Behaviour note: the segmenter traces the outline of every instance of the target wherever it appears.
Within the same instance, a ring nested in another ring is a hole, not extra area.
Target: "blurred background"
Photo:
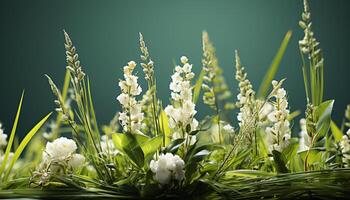
[[[63,28],[69,33],[78,51],[84,71],[88,74],[91,81],[96,112],[99,123],[106,124],[120,108],[116,98],[119,92],[118,79],[122,77],[122,67],[130,60],[140,61],[139,53],[138,33],[142,32],[155,64],[159,95],[166,106],[169,101],[169,85],[174,61],[179,63],[179,56],[186,55],[194,65],[194,71],[199,74],[201,67],[201,32],[207,30],[212,41],[216,47],[220,65],[224,70],[226,79],[236,98],[237,90],[234,78],[234,49],[239,50],[243,64],[246,68],[249,78],[257,89],[279,46],[286,32],[292,29],[293,35],[276,77],[278,79],[287,78],[284,86],[288,92],[291,110],[302,110],[302,116],[305,108],[305,97],[298,46],[298,40],[304,36],[298,24],[303,7],[302,0],[216,0],[180,1],[156,0],[142,1],[130,0],[118,1],[106,0],[102,1],[78,0],[74,1],[64,0],[59,1],[35,0],[20,1],[16,0],[5,0],[0,2],[0,61],[0,120],[5,128],[6,133],[10,133],[22,90],[25,89],[24,103],[17,134],[23,135],[40,119],[55,108],[54,99],[44,74],[49,74],[59,86],[62,86],[65,72],[65,57]],[[325,99],[336,99],[333,117],[337,122],[341,122],[346,105],[350,103],[348,53],[350,29],[349,0],[310,0],[315,36],[321,43],[325,59]],[[201,104],[197,107],[199,120],[211,111]],[[143,74],[139,67],[139,75]]]

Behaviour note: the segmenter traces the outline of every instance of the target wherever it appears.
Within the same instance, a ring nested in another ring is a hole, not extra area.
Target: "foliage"
[[[292,125],[300,111],[289,112],[288,93],[283,87],[284,80],[273,81],[291,37],[291,31],[287,32],[256,94],[243,65],[237,51],[235,52],[236,66],[235,78],[238,84],[237,100],[231,97],[235,92],[231,91],[224,78],[213,44],[210,40],[207,32],[203,32],[202,39],[203,49],[202,70],[193,83],[195,75],[192,71],[192,65],[186,55],[180,58],[181,65],[175,66],[169,87],[171,91],[171,104],[165,107],[157,94],[157,84],[154,72],[156,68],[141,32],[139,38],[141,54],[140,67],[132,60],[123,69],[124,79],[119,81],[120,93],[117,99],[122,105],[122,112],[118,112],[109,124],[100,126],[97,122],[92,95],[92,86],[81,65],[77,51],[69,35],[64,30],[67,70],[62,91],[47,74],[48,81],[55,98],[57,116],[51,123],[46,122],[52,113],[47,115],[33,127],[19,144],[15,144],[15,134],[22,106],[23,94],[22,95],[9,139],[0,125],[0,197],[13,198],[25,197],[42,198],[54,196],[61,198],[112,198],[129,199],[150,198],[154,199],[175,198],[221,199],[328,198],[345,198],[350,185],[350,106],[347,108],[343,125],[339,126],[332,120],[332,112],[335,100],[323,100],[324,88],[323,57],[317,41],[312,30],[310,9],[307,0],[304,0],[304,10],[299,24],[305,33],[304,38],[299,43],[306,97],[305,119],[300,119],[300,133],[293,133]],[[205,118],[197,121],[197,104],[201,99],[211,110]],[[148,87],[144,94],[137,82],[142,69]]]

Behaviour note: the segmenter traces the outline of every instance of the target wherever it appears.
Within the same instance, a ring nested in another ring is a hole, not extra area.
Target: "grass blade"
[[[6,181],[15,163],[25,148],[32,138],[38,131],[47,120],[50,116],[53,113],[49,113],[38,123],[31,129],[22,141],[16,150],[8,168],[5,174],[4,178],[4,182]]]
[[[342,140],[343,134],[342,132],[335,123],[334,120],[333,122],[332,120],[330,125],[331,131],[333,135],[335,142],[340,142]]]
[[[24,95],[24,91],[23,90],[19,105],[17,111],[15,119],[11,132],[10,139],[9,139],[7,147],[5,151],[5,155],[1,166],[0,169],[0,178],[3,173],[5,169],[8,159],[11,149],[14,139],[17,126],[21,110]]]
[[[193,94],[193,102],[196,103],[197,103],[200,93],[203,81],[203,78],[205,74],[205,72],[203,69],[200,73],[198,78],[195,84]]]
[[[292,31],[288,31],[285,36],[269,68],[266,74],[265,75],[263,80],[260,86],[258,93],[258,97],[264,98],[265,97],[273,79],[280,65],[280,63],[282,59],[289,42],[292,35]]]

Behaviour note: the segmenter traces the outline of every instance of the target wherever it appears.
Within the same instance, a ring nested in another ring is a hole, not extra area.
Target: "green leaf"
[[[279,67],[284,54],[287,47],[290,39],[292,35],[292,31],[288,31],[285,36],[269,68],[266,74],[265,75],[263,80],[260,86],[258,93],[258,97],[264,98],[265,97],[273,79]]]
[[[4,181],[6,181],[16,161],[17,161],[24,149],[30,141],[32,138],[38,131],[47,120],[50,116],[53,113],[49,113],[30,130],[26,135],[16,150],[12,159],[8,167],[4,177]]]
[[[197,103],[200,93],[202,86],[203,80],[204,74],[205,76],[205,71],[202,69],[196,82],[194,86],[193,97],[193,102],[196,103]]]
[[[18,107],[15,119],[11,132],[7,147],[5,151],[4,158],[1,166],[0,167],[0,178],[5,169],[5,167],[7,164],[8,159],[11,149],[14,139],[17,126],[21,110],[24,95],[24,91],[23,90],[21,97]]]
[[[140,145],[141,148],[144,154],[145,158],[152,156],[160,147],[162,143],[162,135],[159,135],[159,136],[152,138],[145,142]]]
[[[275,150],[272,151],[272,152],[274,160],[276,171],[279,173],[288,173],[288,170],[286,166],[286,159],[283,154]]]
[[[119,133],[116,133],[112,134],[112,139],[117,149],[125,153],[130,159],[132,161],[138,166],[142,168],[144,164],[144,154],[136,138],[137,136],[134,135],[130,133],[125,133],[123,134]]]
[[[288,121],[292,121],[295,117],[299,116],[301,112],[299,110],[295,110],[297,111],[294,111],[288,115]]]
[[[167,146],[170,142],[171,130],[169,126],[169,120],[166,114],[163,109],[162,109],[160,113],[160,119],[159,117],[160,124],[162,128],[164,136],[165,143],[164,146]]]
[[[317,122],[316,127],[317,137],[320,138],[325,136],[328,132],[330,127],[331,119],[331,115],[333,107],[334,101],[335,100],[329,100],[322,103],[318,106],[317,107],[315,113],[316,111]]]
[[[200,130],[196,130],[192,131],[188,134],[191,135],[197,135],[195,134],[199,133]]]
[[[332,120],[330,125],[331,131],[335,140],[335,142],[340,142],[343,136],[343,133],[342,132],[338,127]]]
[[[225,172],[225,178],[229,178],[234,176],[245,177],[249,177],[253,178],[260,177],[268,177],[275,176],[275,174],[273,173],[261,171],[253,170],[231,170],[233,171],[229,171]]]
[[[182,138],[178,138],[180,139],[176,139],[173,141],[166,147],[165,152],[167,152],[176,153],[179,148],[183,143],[186,140]]]
[[[325,152],[321,150],[323,149],[317,148],[313,148],[309,150],[308,161],[307,159],[308,163],[308,164],[312,164],[322,162],[323,159],[322,158],[324,153]],[[305,162],[306,155],[308,154],[308,150],[306,150],[298,153],[303,161]]]

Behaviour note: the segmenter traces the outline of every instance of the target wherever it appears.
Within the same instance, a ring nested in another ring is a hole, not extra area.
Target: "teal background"
[[[217,49],[217,54],[229,85],[236,94],[236,82],[234,78],[234,49],[238,49],[251,81],[257,90],[264,74],[271,62],[286,32],[292,29],[293,35],[276,78],[280,79],[286,77],[285,87],[289,93],[289,99],[292,110],[305,109],[305,99],[297,41],[303,36],[297,24],[303,7],[301,0],[230,0],[173,1],[163,0],[137,1],[133,0],[117,1],[108,0],[100,1],[75,0],[55,1],[41,0],[11,1],[7,0],[0,3],[0,61],[0,118],[9,134],[22,90],[26,91],[23,110],[20,120],[19,133],[24,134],[36,122],[47,113],[54,109],[53,96],[50,91],[44,74],[49,74],[61,87],[64,78],[65,64],[63,29],[69,32],[78,50],[83,68],[91,79],[96,111],[99,123],[107,123],[119,109],[119,105],[115,99],[118,94],[117,81],[121,76],[121,67],[131,60],[139,61],[138,31],[143,33],[148,47],[155,64],[159,93],[164,104],[168,104],[169,94],[168,87],[174,59],[178,62],[179,56],[186,55],[194,65],[194,71],[198,73],[201,67],[201,31],[207,30]],[[345,107],[350,101],[348,76],[349,72],[348,52],[350,31],[349,26],[350,13],[348,0],[312,0],[311,6],[314,30],[324,52],[325,60],[325,78],[326,84],[325,99],[336,98],[333,116],[339,122],[343,116]],[[199,118],[210,112],[206,107],[199,105]]]

